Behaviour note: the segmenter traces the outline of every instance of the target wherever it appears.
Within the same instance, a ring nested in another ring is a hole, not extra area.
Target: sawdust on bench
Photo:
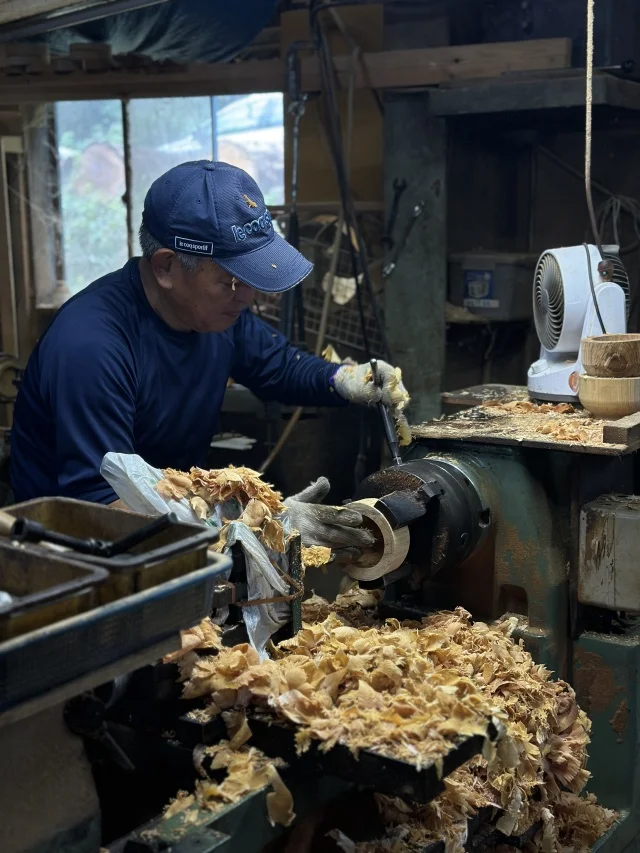
[[[479,438],[483,437],[508,439],[512,441],[545,442],[579,444],[583,446],[602,446],[604,421],[591,416],[586,412],[567,403],[554,404],[550,403],[537,404],[527,400],[497,401],[489,400],[479,406],[436,421],[411,427],[413,438]]]

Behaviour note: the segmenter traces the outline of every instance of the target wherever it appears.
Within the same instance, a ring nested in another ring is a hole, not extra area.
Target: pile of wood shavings
[[[602,442],[602,422],[582,411],[577,410],[569,403],[554,404],[550,403],[536,404],[529,401],[514,401],[506,403],[495,401],[487,401],[482,404],[484,408],[505,412],[509,414],[545,415],[544,422],[531,425],[536,433],[557,440],[584,443]]]
[[[420,853],[443,838],[443,827],[455,830],[446,832],[446,851],[465,851],[467,824],[491,797],[477,783],[477,779],[466,765],[444,780],[446,792],[427,806],[409,804],[400,799],[379,795],[375,797],[383,821],[387,827],[383,838],[366,842],[354,842],[338,830],[330,834],[344,853]],[[581,797],[571,793],[562,792],[554,803],[546,806],[540,803],[531,804],[529,816],[539,829],[534,837],[520,848],[528,853],[588,853],[597,840],[608,831],[617,819],[617,813],[599,806],[592,794]],[[513,853],[512,845],[499,844],[481,848],[494,853]],[[523,834],[528,828],[523,824],[520,828]]]
[[[266,798],[268,816],[272,825],[289,826],[295,817],[292,795],[278,773],[278,768],[285,766],[281,759],[271,759],[255,748],[246,746],[240,741],[221,741],[213,746],[201,748],[196,760],[201,777],[196,783],[194,794],[179,792],[176,798],[165,808],[164,819],[170,819],[181,813],[187,823],[196,816],[191,807],[196,805],[200,808],[215,812],[227,806],[238,802],[251,793],[269,786],[273,788]],[[206,758],[210,759],[210,766],[213,771],[225,771],[223,781],[215,782],[209,778],[203,764]]]
[[[441,758],[457,736],[484,731],[488,715],[506,728],[497,748],[467,763],[446,780],[445,792],[427,807],[412,807],[385,797],[379,800],[389,828],[389,843],[401,842],[407,846],[357,846],[358,853],[387,850],[411,850],[409,836],[423,841],[445,838],[448,853],[462,851],[468,819],[487,805],[502,809],[498,828],[507,835],[519,835],[540,819],[545,823],[532,849],[553,853],[567,849],[563,839],[578,820],[582,834],[575,838],[575,850],[585,850],[615,821],[615,814],[577,796],[589,776],[585,768],[590,722],[576,704],[574,691],[565,683],[551,681],[549,671],[533,662],[529,654],[511,638],[513,619],[492,627],[479,623],[473,624],[464,610],[434,614],[421,624],[389,621],[383,626],[359,630],[346,624],[344,602],[326,616],[323,608],[332,606],[316,597],[304,616],[323,619],[316,624],[307,624],[295,639],[279,644],[275,659],[261,664],[248,646],[219,650],[216,657],[199,657],[192,652],[193,634],[184,638],[182,669],[186,697],[209,696],[208,714],[251,703],[296,724],[299,752],[318,740],[326,750],[338,742],[357,750],[367,748],[420,765]],[[215,625],[201,631],[209,648]]]
[[[187,499],[192,509],[200,520],[207,520],[215,506],[233,501],[243,511],[237,520],[247,525],[256,533],[267,548],[284,554],[287,542],[282,523],[275,517],[285,510],[282,495],[262,480],[261,475],[250,468],[229,466],[228,468],[208,470],[193,468],[187,473],[171,469],[164,469],[162,478],[155,487],[162,497],[178,500]],[[225,524],[221,531],[220,538],[213,550],[223,550],[226,541]]]
[[[488,400],[478,406],[438,420],[413,426],[411,430],[413,437],[421,438],[488,439],[502,439],[519,442],[545,442],[569,443],[592,446],[602,445],[604,421],[597,419],[567,403],[556,404],[548,403],[538,404],[525,400],[514,400],[507,402]]]
[[[403,627],[393,620],[381,629],[360,630],[345,626],[333,612],[322,623],[305,626],[294,639],[280,643],[274,651],[278,658],[260,663],[257,653],[246,644],[224,649],[218,639],[215,656],[200,656],[193,652],[193,634],[185,638],[185,651],[180,662],[185,698],[209,697],[208,713],[212,716],[234,707],[249,704],[268,710],[297,727],[296,742],[300,753],[316,740],[324,751],[341,742],[356,751],[365,747],[419,766],[440,761],[459,737],[485,733],[494,707],[467,676],[437,665],[427,652],[449,642],[446,635],[432,636],[430,632]],[[206,647],[212,649],[210,638]]]

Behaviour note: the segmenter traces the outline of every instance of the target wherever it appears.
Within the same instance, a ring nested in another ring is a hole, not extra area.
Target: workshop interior
[[[636,0],[195,0],[0,0],[0,757],[0,853],[420,853],[640,851],[640,7]],[[304,405],[251,390],[230,373],[206,459],[180,469],[108,446],[99,471],[119,502],[75,498],[62,484],[22,501],[12,474],[12,430],[39,341],[90,284],[140,257],[138,233],[150,185],[175,166],[203,161],[228,163],[247,173],[260,190],[244,192],[247,240],[265,225],[314,265],[309,275],[286,291],[253,289],[248,311],[335,377],[335,397],[349,384],[352,405]],[[358,518],[361,545],[345,549],[312,537],[296,520],[306,499],[324,521]]]

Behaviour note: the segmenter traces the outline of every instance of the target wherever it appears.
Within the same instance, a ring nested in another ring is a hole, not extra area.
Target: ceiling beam
[[[137,68],[116,67],[100,73],[88,73],[78,70],[67,73],[15,74],[0,77],[0,104],[13,104],[66,100],[81,100],[109,98],[176,97],[282,91],[285,83],[285,66],[279,58],[231,63],[198,63],[182,66],[171,63],[149,63]],[[364,53],[355,73],[355,88],[389,89],[433,86],[458,80],[492,78],[519,72],[562,69],[570,66],[571,42],[567,39],[550,39],[526,42],[487,44]],[[321,78],[316,57],[308,57],[302,60],[302,86],[304,91],[311,93],[321,90]],[[352,60],[350,56],[335,56],[334,63],[339,84],[347,87]]]

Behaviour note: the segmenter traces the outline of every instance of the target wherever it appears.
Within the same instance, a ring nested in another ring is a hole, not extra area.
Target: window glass
[[[284,203],[284,146],[283,93],[259,93],[248,95],[217,96],[213,98],[214,128],[215,139],[214,152],[215,159],[230,163],[244,169],[255,179],[262,191],[267,205],[278,205]]]
[[[131,162],[131,189],[133,240],[134,252],[139,253],[137,234],[140,225],[145,196],[152,182],[172,167],[190,160],[213,159],[212,106],[209,96],[199,97],[154,99],[135,99],[129,102],[129,110]]]
[[[62,224],[62,255],[65,287],[70,296],[101,276],[122,266],[127,260],[126,211],[123,199],[125,188],[121,102],[117,100],[57,102],[55,113],[60,192],[59,199]]]

